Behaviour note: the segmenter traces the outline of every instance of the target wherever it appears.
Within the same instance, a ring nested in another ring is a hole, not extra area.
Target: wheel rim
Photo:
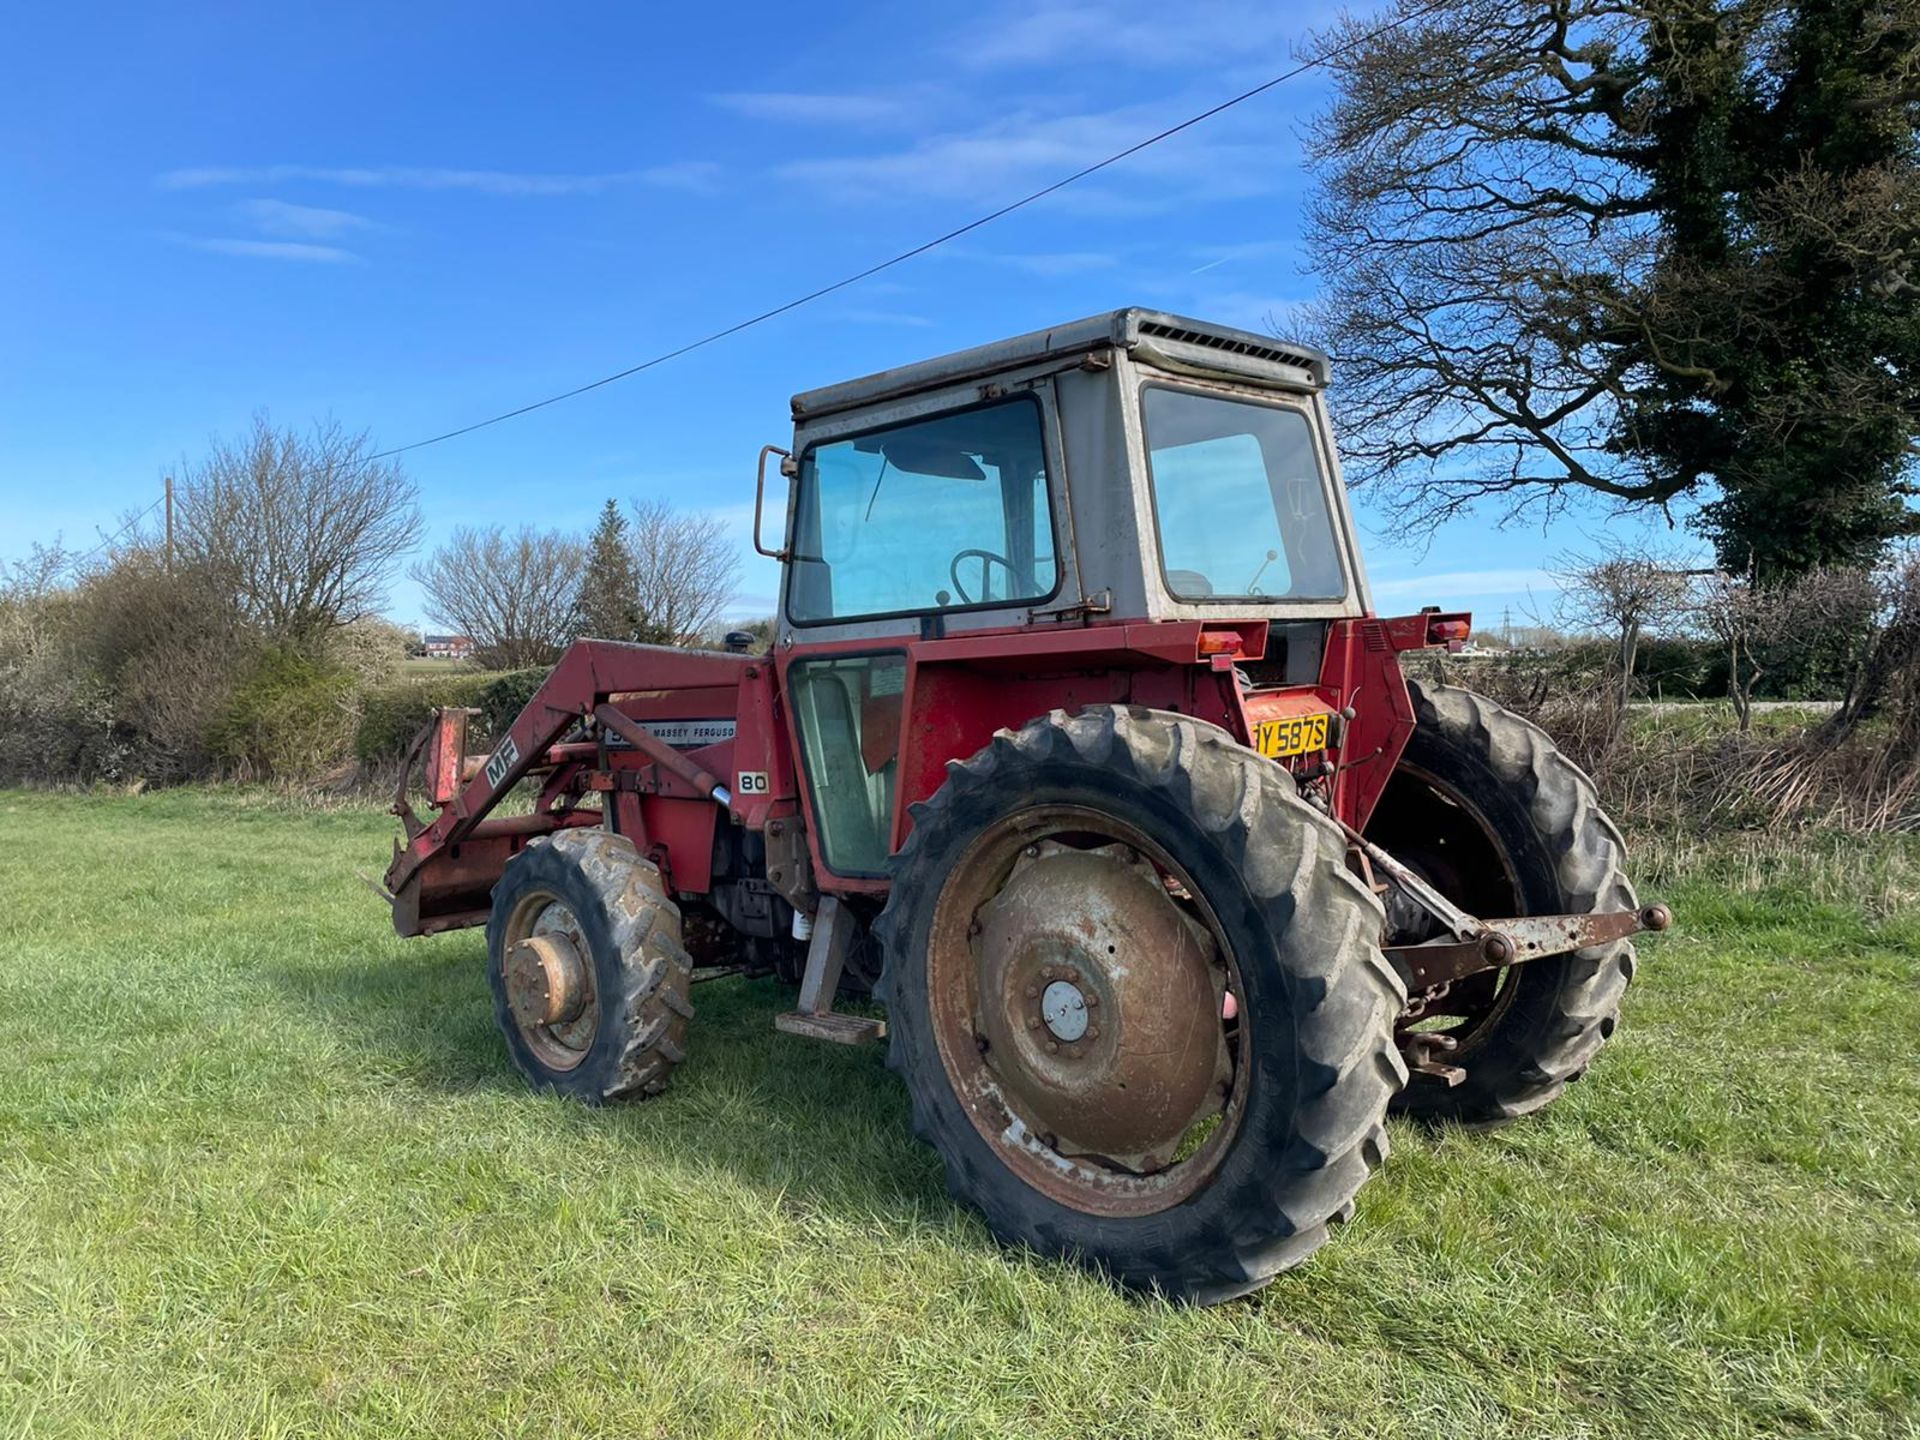
[[[1479,915],[1525,915],[1524,893],[1510,857],[1485,813],[1466,795],[1425,770],[1402,761],[1395,774],[1395,782],[1417,784],[1450,813],[1457,823],[1449,836],[1436,827],[1427,831],[1428,844],[1402,839],[1389,846],[1400,860],[1455,903]],[[1498,1027],[1511,1008],[1518,992],[1518,967],[1498,967],[1454,982],[1437,996],[1404,1017],[1398,1029],[1403,1045],[1415,1035],[1441,1035],[1453,1041],[1441,1057],[1451,1063],[1476,1051]],[[1390,943],[1428,938],[1393,935]],[[1477,878],[1481,894],[1470,893]]]
[[[1199,889],[1161,847],[1123,821],[1082,807],[1052,805],[1018,812],[984,831],[950,872],[935,906],[927,959],[933,1029],[943,1065],[968,1119],[1005,1164],[1035,1189],[1072,1208],[1099,1215],[1146,1214],[1175,1205],[1208,1182],[1229,1149],[1245,1106],[1245,1008],[1236,961]]]
[[[538,1060],[553,1071],[569,1071],[583,1063],[599,1027],[600,1011],[589,947],[577,916],[564,900],[549,892],[534,890],[521,898],[508,917],[501,963],[509,1013],[517,1032]]]

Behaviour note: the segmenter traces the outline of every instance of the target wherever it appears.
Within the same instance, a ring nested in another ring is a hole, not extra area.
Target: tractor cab
[[[1157,621],[1255,617],[1279,624],[1364,614],[1368,598],[1323,400],[1329,362],[1307,346],[1131,308],[798,395],[792,405],[795,427],[785,545],[774,551],[787,565],[778,625],[783,644],[1058,626],[1098,615]]]
[[[1219,677],[1167,672],[1168,654],[1199,664],[1201,639],[1268,691],[1295,690],[1257,703],[1274,754],[1325,755],[1338,705],[1306,693],[1326,669],[1331,624],[1354,625],[1370,608],[1324,402],[1329,361],[1312,349],[1189,319],[1132,308],[796,395],[784,545],[755,544],[784,563],[775,652],[790,699],[814,834],[828,885],[879,886],[909,827],[907,809],[936,786],[947,758],[1058,699],[1030,682],[1037,651],[1089,697],[1161,703],[1237,726],[1242,706]],[[915,743],[929,723],[946,732],[937,753]],[[1385,726],[1412,722],[1384,707],[1373,712]],[[766,514],[764,454],[757,517]],[[946,703],[928,711],[929,690]]]

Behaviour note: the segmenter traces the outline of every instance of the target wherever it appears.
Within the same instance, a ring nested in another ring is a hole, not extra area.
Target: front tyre
[[[1456,687],[1408,681],[1418,726],[1367,828],[1367,837],[1419,872],[1457,906],[1483,918],[1638,909],[1637,898],[1624,872],[1624,841],[1600,807],[1593,783],[1539,728],[1484,697]],[[1543,1108],[1581,1075],[1617,1025],[1621,1000],[1636,965],[1633,946],[1622,941],[1474,975],[1414,1001],[1401,1040],[1425,1031],[1453,1042],[1435,1058],[1466,1073],[1457,1087],[1417,1070],[1394,1105],[1415,1118],[1498,1125]],[[1425,917],[1394,907],[1394,944],[1424,940]]]
[[[509,862],[493,891],[488,931],[488,976],[499,1024],[515,1067],[537,1088],[563,1093],[593,1104],[650,1096],[665,1088],[668,1072],[684,1058],[692,966],[682,942],[680,911],[665,892],[658,869],[624,838],[599,829],[570,829],[533,841]]]
[[[1003,1241],[1094,1265],[1129,1286],[1208,1304],[1252,1291],[1317,1249],[1386,1152],[1385,1105],[1406,1078],[1391,1032],[1405,992],[1379,951],[1380,904],[1347,867],[1341,832],[1300,800],[1291,777],[1215,728],[1160,711],[1095,707],[1074,716],[1055,710],[952,767],[946,784],[915,815],[877,931],[884,949],[891,1065],[909,1088],[916,1132],[942,1154],[953,1194],[978,1208]]]

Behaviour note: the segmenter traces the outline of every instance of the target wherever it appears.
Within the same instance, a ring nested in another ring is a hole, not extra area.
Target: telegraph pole
[[[169,475],[165,479],[165,556],[167,573],[171,574],[173,570],[174,552],[174,479]]]

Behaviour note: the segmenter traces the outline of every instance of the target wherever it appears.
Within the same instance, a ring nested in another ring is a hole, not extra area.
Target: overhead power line
[[[463,436],[579,396],[662,365],[829,296],[954,241],[1266,93],[1291,80],[1446,7],[1452,0],[1437,1],[1361,34],[1352,39],[1026,195],[915,246],[799,296],[621,370],[478,421],[369,455],[367,461],[387,458]]]
[[[89,550],[62,563],[58,573],[74,576],[86,562],[108,550],[161,507],[167,498],[163,495],[122,525],[120,529]]]

